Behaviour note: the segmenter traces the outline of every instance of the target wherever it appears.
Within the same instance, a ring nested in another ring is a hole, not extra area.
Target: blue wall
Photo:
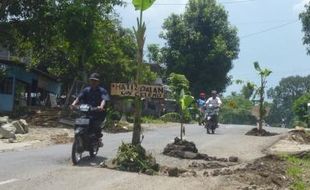
[[[19,66],[2,64],[4,65],[8,68],[7,72],[7,76],[13,78],[13,85],[12,94],[1,94],[0,92],[0,112],[8,112],[13,111],[14,103],[15,86],[17,80],[25,82],[31,85],[33,81],[33,80],[37,80],[39,83],[39,79],[40,80],[44,81],[44,86],[40,87],[41,89],[42,87],[46,90],[52,93],[59,95],[60,93],[61,88],[61,84],[58,82],[51,80],[44,76],[39,74],[40,73],[30,72],[26,71],[25,68]],[[0,61],[0,65],[2,65],[1,63]]]
[[[0,94],[0,111],[5,112],[11,112],[13,110],[14,96],[12,95]]]
[[[14,102],[15,86],[16,84],[15,77],[13,77],[12,92],[12,94],[1,94],[0,92],[0,111],[3,112],[9,112],[13,111],[14,106]]]

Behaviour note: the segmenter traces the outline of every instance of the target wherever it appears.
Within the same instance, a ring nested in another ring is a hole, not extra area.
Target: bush
[[[166,122],[160,119],[156,118],[155,118],[151,116],[145,116],[143,117],[142,118],[142,123],[146,123],[159,124],[165,123]]]
[[[298,121],[304,122],[304,123],[308,122],[309,117],[310,117],[308,112],[308,108],[307,104],[310,103],[310,93],[307,93],[299,98],[295,101],[294,101],[293,105],[293,109],[294,113],[296,116]]]
[[[180,116],[179,114],[175,112],[170,112],[172,113],[168,113],[160,117],[160,119],[166,122],[180,122]]]
[[[159,166],[160,165],[156,164],[156,160],[153,158],[151,154],[147,154],[144,148],[140,145],[136,145],[121,143],[123,144],[119,147],[118,152],[116,158],[112,161],[117,165],[120,170],[134,172],[140,172],[149,174],[153,174],[159,171]]]
[[[220,111],[219,117],[219,121],[222,123],[227,124],[250,124],[248,125],[256,124],[256,119],[251,113],[253,106],[252,102],[249,100],[240,95],[233,95],[235,96],[230,96],[224,99],[223,100],[223,105]]]

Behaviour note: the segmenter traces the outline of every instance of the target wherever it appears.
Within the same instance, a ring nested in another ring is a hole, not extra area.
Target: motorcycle
[[[91,114],[93,112],[99,111],[98,110],[98,109],[86,104],[82,104],[76,108],[81,114],[81,117],[80,117],[75,120],[74,131],[74,141],[72,147],[72,152],[71,156],[73,165],[77,165],[79,163],[82,158],[85,151],[88,151],[91,158],[95,158],[97,154],[100,146],[99,138],[96,135],[91,129],[91,125],[93,121]]]
[[[205,114],[205,121],[204,125],[205,124],[206,131],[209,135],[210,134],[210,130],[213,135],[215,132],[216,127],[217,129],[217,120],[216,118],[218,114],[218,107],[217,107],[212,104],[208,104],[206,107]]]

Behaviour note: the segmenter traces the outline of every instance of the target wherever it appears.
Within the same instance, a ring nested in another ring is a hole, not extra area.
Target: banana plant
[[[144,11],[151,7],[155,0],[132,0],[132,4],[133,4],[136,10],[140,11],[140,16],[137,20],[137,28],[133,28],[136,39],[137,45],[136,62],[137,60],[137,69],[136,73],[135,82],[136,84],[140,84],[141,80],[141,71],[143,60],[143,51],[145,40],[145,34],[146,28],[145,23],[143,20],[143,11]],[[134,126],[132,140],[132,144],[135,145],[141,144],[141,113],[142,105],[140,97],[136,97],[135,100],[135,109]]]
[[[262,129],[263,123],[263,118],[265,117],[266,113],[266,109],[264,105],[264,101],[265,97],[264,98],[265,92],[265,90],[267,82],[267,78],[272,72],[272,71],[265,68],[266,69],[263,69],[260,67],[258,62],[254,62],[254,67],[256,71],[258,71],[259,76],[260,74],[261,81],[260,85],[257,89],[255,95],[259,94],[259,131],[263,130]]]
[[[246,84],[248,87],[249,88],[253,89],[254,93],[252,96],[253,102],[259,102],[259,109],[258,118],[259,126],[259,130],[262,130],[263,122],[263,120],[267,113],[266,108],[264,104],[265,97],[265,90],[267,82],[267,78],[272,72],[271,70],[264,68],[266,69],[262,69],[259,64],[258,62],[254,62],[254,67],[255,69],[258,73],[260,77],[261,81],[259,86],[251,82],[247,82]],[[238,84],[244,84],[245,82],[241,80],[236,80],[235,83]],[[255,100],[257,96],[259,96],[259,100]]]
[[[183,89],[182,89],[179,97],[180,97],[178,101],[180,110],[181,126],[180,135],[180,139],[183,140],[183,135],[185,135],[184,119],[185,119],[184,117],[186,113],[194,101],[194,97],[189,95],[187,95],[185,94]]]

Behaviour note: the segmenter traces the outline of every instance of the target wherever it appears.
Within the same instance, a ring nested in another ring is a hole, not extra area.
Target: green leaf
[[[254,62],[254,66],[257,71],[261,71],[261,69],[258,62]]]
[[[236,82],[234,83],[239,84],[243,84],[245,82],[242,80],[238,79],[234,81]]]
[[[265,77],[267,77],[273,72],[271,70],[265,69],[261,71],[261,75]]]
[[[181,109],[184,111],[185,110],[193,103],[194,99],[194,97],[189,95],[183,95],[180,100],[181,105]]]
[[[132,0],[132,2],[136,10],[140,10],[144,11],[150,7],[152,6],[152,4],[156,1],[154,0]]]

